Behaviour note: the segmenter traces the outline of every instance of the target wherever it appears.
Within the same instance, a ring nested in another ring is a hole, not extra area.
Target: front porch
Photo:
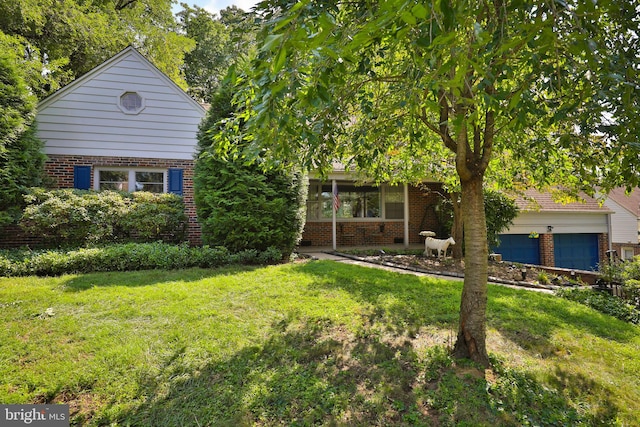
[[[450,236],[438,213],[443,204],[443,194],[442,185],[435,183],[422,184],[418,186],[409,185],[395,186],[384,185],[376,186],[357,185],[343,177],[327,182],[311,180],[307,205],[307,218],[300,246],[305,248],[310,247],[328,247],[335,249],[342,247],[405,247],[423,244],[425,239],[418,234],[424,230],[434,231],[438,237],[445,238]],[[333,191],[337,194],[334,198]]]

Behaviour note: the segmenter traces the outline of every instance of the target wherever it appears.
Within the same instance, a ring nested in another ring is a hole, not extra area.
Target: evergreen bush
[[[42,185],[44,178],[44,167],[45,157],[42,151],[43,142],[36,137],[36,126],[34,122],[37,100],[26,83],[23,72],[17,64],[19,63],[9,50],[0,49],[0,225],[4,225],[17,222],[24,206],[23,196],[29,187]]]
[[[248,164],[241,154],[248,144],[241,138],[237,138],[234,146],[216,145],[215,135],[222,131],[221,120],[234,114],[230,103],[231,92],[228,87],[224,87],[213,99],[211,108],[198,133],[198,144],[200,152],[195,165],[194,180],[195,199],[198,217],[202,228],[202,239],[205,244],[224,246],[234,253],[249,250],[264,251],[271,247],[277,248],[287,258],[301,238],[304,223],[307,180],[303,173],[274,168],[265,170],[257,163]]]

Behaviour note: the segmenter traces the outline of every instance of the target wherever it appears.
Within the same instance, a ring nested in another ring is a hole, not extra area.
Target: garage
[[[586,270],[596,270],[599,262],[598,239],[598,234],[554,234],[554,255],[556,267]]]
[[[530,238],[529,234],[504,234],[499,237],[501,242],[499,247],[495,249],[495,252],[502,254],[502,260],[514,262],[539,265],[540,263],[540,258],[539,239],[535,238]]]

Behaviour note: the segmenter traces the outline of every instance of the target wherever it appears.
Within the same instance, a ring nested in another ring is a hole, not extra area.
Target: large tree
[[[172,12],[172,0],[38,0],[0,0],[0,31],[18,38],[22,45],[22,54],[38,60],[42,64],[46,78],[40,87],[34,87],[34,91],[41,97],[51,92],[93,68],[129,45],[136,47],[160,69],[182,87],[186,87],[181,71],[184,53],[193,48],[194,42],[182,34],[177,34],[177,24]]]
[[[271,0],[259,4],[267,23],[260,52],[236,102],[249,105],[244,119],[252,142],[247,154],[276,158],[293,157],[306,166],[328,169],[335,158],[347,160],[365,170],[380,170],[375,164],[407,165],[414,172],[413,160],[429,158],[434,167],[453,163],[460,186],[466,253],[466,267],[455,355],[488,365],[486,345],[487,265],[487,232],[482,188],[491,160],[503,162],[500,167],[527,183],[548,184],[550,174],[562,174],[573,187],[637,185],[639,85],[638,78],[638,8],[634,4],[614,1],[584,2],[578,0],[529,2],[493,0],[439,1],[386,0],[376,1]]]
[[[188,37],[196,42],[195,49],[185,54],[185,77],[189,87],[189,93],[197,99],[207,103],[212,103],[212,98],[221,86],[222,82],[230,67],[246,60],[248,54],[252,49],[257,28],[254,14],[245,12],[236,7],[229,7],[221,11],[219,17],[197,6],[191,7],[186,4],[182,3],[183,9],[176,14],[182,29]]]

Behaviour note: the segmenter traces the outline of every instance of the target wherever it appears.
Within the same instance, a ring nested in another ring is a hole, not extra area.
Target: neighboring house
[[[611,191],[603,204],[613,211],[611,219],[611,233],[612,249],[615,250],[618,256],[623,259],[631,259],[636,255],[640,255],[639,234],[640,236],[640,189],[636,188],[631,193],[627,194],[624,188],[618,188]]]
[[[583,195],[583,201],[564,204],[554,201],[551,193],[541,193],[532,190],[526,192],[525,197],[517,200],[520,212],[510,229],[500,236],[501,245],[493,250],[502,255],[503,260],[562,268],[588,270],[596,269],[599,264],[607,259],[607,253],[611,249],[609,236],[610,218],[614,212],[606,206],[602,206],[593,198]]]
[[[44,151],[48,158],[45,167],[47,174],[53,178],[58,188],[136,190],[176,193],[183,196],[188,217],[188,239],[195,244],[200,243],[200,228],[196,219],[192,180],[197,130],[206,110],[132,47],[128,47],[113,57],[45,99],[38,106],[38,135],[44,142]]]

